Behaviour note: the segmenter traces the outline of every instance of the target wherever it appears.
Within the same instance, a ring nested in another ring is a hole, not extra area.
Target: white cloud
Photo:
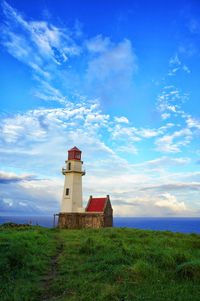
[[[169,129],[175,126],[179,126],[177,125],[176,125],[173,123],[168,123],[165,125],[160,127],[159,130],[164,131]]]
[[[98,95],[102,101],[111,102],[121,101],[122,97],[129,99],[133,96],[132,85],[133,75],[137,69],[136,56],[132,48],[131,40],[126,39],[116,44],[113,43],[109,44],[104,42],[104,51],[100,52],[95,52],[89,61],[86,75],[85,79],[87,88],[93,95]]]
[[[109,119],[109,115],[106,115],[99,112],[90,112],[92,113],[88,113],[85,120],[85,124],[91,125],[91,123],[95,123],[101,126],[105,125],[107,124]]]
[[[112,131],[112,138],[116,140],[127,140],[127,139],[131,141],[139,141],[142,139],[137,136],[137,129],[134,127],[128,126],[130,127],[122,126],[119,124],[117,124]]]
[[[183,201],[179,201],[175,196],[169,193],[164,193],[159,196],[147,195],[148,194],[138,197],[126,199],[124,202],[123,198],[118,198],[116,202],[113,207],[114,207],[114,211],[117,216],[137,216],[142,217],[142,216],[146,217],[153,216],[159,217],[168,216],[195,216],[198,212],[198,210],[189,208]]]
[[[19,202],[19,205],[26,207],[27,205],[27,204],[23,202]]]
[[[12,48],[12,51],[15,57],[24,61],[26,58],[30,60],[32,59],[36,65],[41,65],[45,60],[51,59],[57,64],[59,64],[66,61],[68,55],[76,55],[80,53],[80,49],[74,42],[66,31],[53,25],[43,21],[27,21],[14,9],[6,2],[3,2],[3,7],[4,13],[7,18],[7,24],[4,28],[4,36],[8,39],[4,43],[9,49]],[[16,28],[20,28],[22,32],[21,35],[17,33]],[[34,50],[37,49],[37,53],[40,56],[36,58]],[[31,44],[27,37],[28,34],[31,41]],[[24,58],[25,52],[28,57]],[[27,46],[25,48],[22,46]],[[33,57],[30,55],[33,54]]]
[[[86,41],[86,46],[90,52],[99,53],[107,51],[108,47],[111,47],[112,44],[109,37],[103,38],[102,35],[99,35],[91,39]]]
[[[171,114],[169,113],[164,113],[162,114],[161,115],[162,119],[165,120],[171,116]]]
[[[179,105],[172,105],[167,102],[164,101],[159,104],[159,109],[162,113],[163,112],[167,110],[172,112],[175,113],[177,112],[177,108],[179,108]]]
[[[72,145],[78,145],[85,153],[87,160],[96,160],[103,156],[108,157],[114,154],[113,150],[103,142],[101,133],[103,128],[108,135],[112,135],[108,130],[113,126],[109,119],[109,115],[102,114],[95,103],[86,105],[76,105],[66,106],[62,108],[48,109],[40,109],[28,111],[28,112],[7,117],[1,120],[1,133],[0,135],[1,157],[3,161],[11,166],[17,166],[18,168],[23,165],[23,169],[29,171],[30,169],[38,172],[43,168],[43,174],[48,174],[54,172],[59,173],[58,166],[62,166],[64,160],[65,150]],[[12,155],[15,151],[15,161]]]
[[[181,166],[187,164],[191,161],[190,158],[173,158],[165,156],[165,157],[158,158],[153,160],[142,162],[144,163],[134,164],[132,165],[135,167],[143,168],[156,169],[164,169],[168,168],[172,166]]]
[[[153,191],[157,193],[160,192],[165,192],[172,191],[178,193],[185,191],[193,191],[198,192],[200,189],[200,182],[187,182],[195,175],[187,174],[181,174],[175,173],[177,174],[169,174],[167,178],[165,175],[165,182],[158,184],[149,184],[145,186],[141,187],[142,192],[143,191]],[[182,177],[182,181],[178,181],[178,179],[181,179]],[[199,174],[197,175],[199,180]],[[186,182],[184,181],[187,180]]]
[[[163,137],[156,140],[156,143],[158,147],[157,148],[158,151],[166,153],[170,153],[179,152],[180,150],[176,144],[172,144],[173,142],[173,136],[166,135],[164,136]]]
[[[180,68],[178,67],[176,68],[174,68],[168,72],[168,76],[174,76],[179,69],[180,71]]]
[[[126,78],[131,76],[135,68],[136,70],[136,58],[132,50],[131,43],[129,40],[124,40],[124,41],[112,47],[107,49],[107,51],[95,58],[91,61],[89,62],[88,71],[88,76],[87,76],[89,81],[94,80],[95,78],[101,81],[102,80],[108,80],[110,75],[113,73],[120,76],[121,78],[123,74]]]
[[[187,117],[186,122],[189,128],[197,128],[199,131],[200,127],[200,121],[196,119],[191,117],[192,116],[187,116],[188,118]]]
[[[173,57],[171,59],[170,57],[169,64],[172,65],[181,65],[181,62],[177,54]]]
[[[183,69],[184,71],[188,73],[191,73],[190,69],[185,65],[184,64]]]
[[[4,198],[3,201],[4,203],[9,205],[9,207],[12,207],[13,205],[13,201],[10,199]]]
[[[117,151],[125,153],[136,154],[138,153],[137,149],[133,144],[129,144],[127,145],[121,146],[117,148]]]
[[[33,175],[29,175],[23,174],[25,175],[16,175],[15,173],[9,172],[0,171],[0,183],[4,184],[8,184],[14,182],[27,181],[32,180],[36,177]]]
[[[157,150],[164,153],[174,153],[182,151],[180,149],[181,146],[185,146],[186,144],[190,143],[192,136],[192,132],[188,129],[186,128],[179,131],[175,131],[172,135],[164,135],[163,137],[159,138],[156,140]],[[182,137],[182,139],[178,141],[174,142],[175,139],[179,138]]]
[[[179,94],[180,91],[178,90],[173,90],[175,91],[170,91],[170,94],[177,94],[175,95]]]
[[[184,92],[172,85],[168,85],[168,86],[165,85],[162,89],[161,93],[158,95],[157,100],[157,110],[161,113],[161,117],[164,121],[165,120],[170,117],[173,118],[173,117],[177,117],[183,114],[184,112],[182,109],[182,105],[188,100],[189,96],[189,94]],[[175,73],[178,69],[176,67],[174,71]],[[174,74],[172,71],[170,71],[171,75]]]
[[[197,53],[198,51],[197,47],[196,46],[193,42],[190,42],[190,43],[182,45],[179,48],[179,52],[182,53],[188,57],[190,57]]]
[[[54,87],[57,80],[62,78],[62,74],[60,66],[65,66],[70,57],[80,55],[81,49],[77,44],[74,39],[71,38],[71,33],[68,29],[61,27],[57,27],[48,22],[42,21],[29,21],[7,3],[4,1],[2,5],[4,14],[6,20],[2,27],[1,38],[1,42],[10,54],[21,62],[28,66],[32,71],[33,77],[39,84],[35,92],[35,96],[45,100],[52,100],[60,102],[66,102],[66,100],[62,93]]]
[[[149,138],[157,136],[161,133],[161,131],[153,129],[142,129],[137,133],[141,136],[147,138]]]
[[[155,205],[159,207],[166,207],[164,208],[170,209],[175,212],[179,212],[183,213],[189,209],[184,203],[185,202],[178,202],[175,196],[174,196],[169,193],[166,193],[161,196],[162,198],[159,200],[155,202]]]
[[[123,123],[127,123],[128,125],[129,121],[126,117],[122,116],[120,117],[116,117],[114,118],[116,122]]]

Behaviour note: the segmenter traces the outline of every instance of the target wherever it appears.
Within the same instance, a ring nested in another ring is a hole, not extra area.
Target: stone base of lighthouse
[[[96,213],[94,212],[86,212],[84,213],[59,213],[58,223],[57,227],[60,228],[74,229],[87,228],[93,228],[112,227],[113,225],[113,220],[112,216],[107,216],[105,213],[101,212]]]

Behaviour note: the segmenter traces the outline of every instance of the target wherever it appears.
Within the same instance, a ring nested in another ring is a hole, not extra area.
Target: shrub
[[[89,237],[89,238],[86,239],[82,244],[80,248],[80,253],[86,254],[91,255],[89,254],[93,254],[95,253],[95,249],[96,249],[95,243],[93,239]]]
[[[178,275],[185,279],[190,279],[199,278],[200,276],[200,260],[198,260],[194,261],[186,262],[182,264],[177,267],[176,271]]]
[[[183,250],[179,250],[175,249],[172,253],[172,255],[176,263],[177,264],[179,265],[186,262],[190,260],[190,256],[189,252]]]
[[[200,247],[200,239],[196,240],[193,242],[194,249],[195,248],[199,249]]]
[[[156,267],[152,265],[148,262],[144,261],[140,259],[131,267],[131,269],[134,273],[136,278],[139,279],[151,279],[153,275],[157,275],[158,271]]]
[[[170,251],[164,249],[160,249],[158,250],[149,250],[146,254],[145,256],[147,260],[151,262],[160,268],[164,269],[173,268],[175,265],[175,260]]]

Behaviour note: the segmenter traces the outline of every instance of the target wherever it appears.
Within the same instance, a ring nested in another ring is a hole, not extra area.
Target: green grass
[[[122,228],[87,229],[75,230],[46,229],[39,227],[27,227],[11,228],[0,230],[0,265],[1,273],[0,278],[1,300],[38,300],[57,300],[62,301],[67,300],[84,301],[113,300],[119,300],[123,301],[130,300],[172,300],[189,301],[200,300],[200,235],[192,234],[188,235],[179,233]]]

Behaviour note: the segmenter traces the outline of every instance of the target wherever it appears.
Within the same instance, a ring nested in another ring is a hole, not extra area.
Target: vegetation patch
[[[14,300],[18,301],[27,300],[72,300],[76,301],[121,300],[181,300],[200,300],[200,248],[198,248],[200,236],[196,234],[189,235],[180,233],[173,233],[169,231],[156,231],[122,228],[84,229],[80,230],[46,229],[41,227],[4,225],[0,227],[0,267],[1,271],[0,278],[1,300],[6,301]]]
[[[179,275],[180,276],[188,280],[191,279],[196,278],[200,278],[200,260],[194,260],[192,261],[186,262],[178,266],[176,270]]]

